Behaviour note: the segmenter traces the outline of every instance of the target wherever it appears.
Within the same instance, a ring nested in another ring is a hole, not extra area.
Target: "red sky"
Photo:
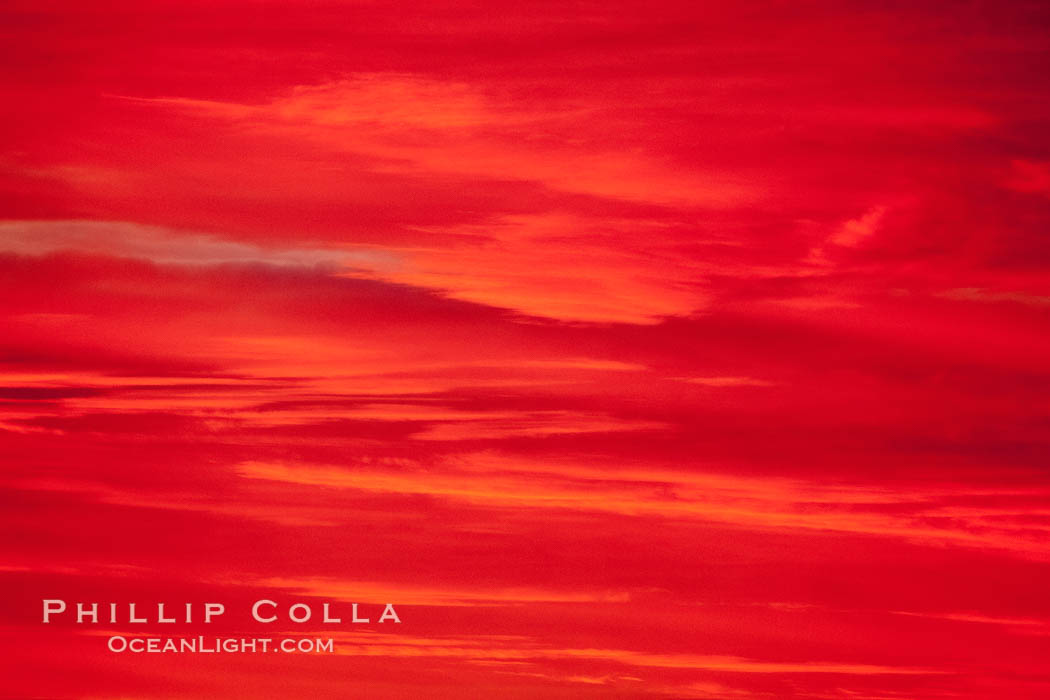
[[[361,2],[11,2],[0,8],[0,465],[0,580],[5,698],[847,698],[851,699],[1050,697],[1050,361],[1050,91],[1050,10],[1044,2]],[[41,598],[75,601],[227,601],[226,625],[192,633],[260,634],[237,615],[253,600],[397,603],[402,625],[285,628],[337,638],[338,656],[131,655],[106,652],[104,636],[123,627],[39,623]]]

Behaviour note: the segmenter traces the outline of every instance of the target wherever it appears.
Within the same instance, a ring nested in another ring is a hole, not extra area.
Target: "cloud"
[[[713,377],[689,377],[681,378],[681,381],[704,386],[717,387],[737,387],[760,386],[773,386],[774,382],[749,377],[727,376],[717,376]]]
[[[1047,266],[1046,7],[1036,2],[961,4],[948,15],[930,4],[788,3],[482,3],[302,2],[15,2],[0,9],[12,78],[1,86],[0,332],[1,598],[8,603],[5,694],[20,697],[345,697],[462,697],[991,698],[1046,697],[1047,540]],[[408,602],[404,624],[378,635],[336,630],[349,652],[327,660],[281,655],[194,658],[191,663],[109,654],[100,638],[41,629],[38,592],[84,598],[253,601],[395,596]]]
[[[622,592],[565,591],[524,588],[506,588],[502,589],[439,587],[375,581],[287,578],[276,577],[257,580],[254,585],[284,590],[292,594],[352,602],[394,603],[409,606],[463,606],[486,605],[518,605],[536,603],[622,603],[629,601],[629,594]]]
[[[1020,292],[996,292],[978,288],[957,288],[938,293],[940,297],[956,301],[971,301],[987,303],[1010,302],[1038,308],[1050,306],[1050,295],[1039,295]]]
[[[1018,192],[1050,196],[1050,162],[1025,160],[1018,159],[1011,162],[1011,173],[1005,184],[1007,188]]]
[[[362,264],[372,267],[384,267],[395,263],[392,256],[376,250],[342,251],[330,248],[298,249],[267,247],[230,240],[216,235],[174,230],[164,227],[127,222],[79,220],[27,221],[0,221],[0,251],[28,255],[42,255],[66,251],[140,259],[162,264],[197,265],[242,264],[263,264],[285,266],[342,268]]]
[[[566,509],[623,515],[715,522],[759,530],[779,530],[786,528],[902,539],[933,546],[949,545],[1006,551],[1020,557],[1042,559],[1045,553],[1038,541],[1050,525],[1045,516],[1012,504],[1015,497],[1024,499],[1026,492],[1003,493],[998,503],[963,510],[955,506],[955,499],[976,495],[952,489],[925,491],[825,485],[785,479],[749,479],[692,471],[614,470],[511,460],[495,455],[477,454],[456,468],[382,472],[364,465],[351,469],[328,466],[250,462],[236,467],[242,477],[324,488],[420,495],[506,509]],[[1038,522],[1010,523],[1009,516],[1015,512],[1038,517]],[[1033,491],[1032,497],[1045,497],[1043,491]]]
[[[341,653],[371,656],[456,656],[477,660],[494,659],[503,661],[524,660],[534,663],[550,660],[601,662],[628,666],[673,669],[697,672],[706,671],[749,674],[814,673],[857,675],[935,675],[945,672],[940,670],[865,664],[840,663],[821,661],[800,661],[778,662],[727,656],[694,654],[652,653],[623,649],[573,648],[545,648],[529,639],[505,639],[498,637],[458,639],[415,639],[365,633],[349,633],[337,637],[343,644]]]
[[[836,245],[846,247],[855,247],[874,234],[887,210],[885,206],[878,206],[871,209],[859,218],[846,221],[838,231],[831,237],[830,242]]]
[[[486,93],[473,85],[418,74],[358,73],[336,81],[314,85],[301,85],[263,105],[257,105],[182,98],[125,98],[147,105],[187,110],[213,118],[239,123],[272,135],[295,136],[344,152],[356,153],[380,159],[376,169],[389,172],[429,171],[507,180],[530,180],[564,192],[658,204],[713,204],[740,203],[754,196],[755,187],[712,172],[674,170],[652,155],[614,149],[574,148],[562,136],[599,116],[599,106],[570,100],[538,110],[522,100],[510,100]]]

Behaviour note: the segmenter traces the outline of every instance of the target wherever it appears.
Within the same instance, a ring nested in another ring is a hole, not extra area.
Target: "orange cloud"
[[[492,455],[479,455],[467,462],[465,470],[382,472],[362,466],[352,469],[333,467],[250,462],[236,468],[242,477],[328,488],[425,495],[505,508],[567,509],[664,518],[686,518],[759,529],[793,528],[829,532],[843,532],[904,539],[923,543],[997,549],[1028,558],[1044,559],[1039,532],[1049,525],[1013,524],[1002,518],[1011,513],[1009,505],[961,511],[943,504],[944,499],[968,494],[951,490],[923,492],[826,485],[781,479],[752,479],[697,472],[611,470],[595,467],[507,461]],[[1044,497],[1042,491],[1030,495]]]

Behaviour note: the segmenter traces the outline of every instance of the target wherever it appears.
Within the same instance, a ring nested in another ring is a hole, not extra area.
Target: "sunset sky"
[[[950,2],[427,2],[292,0],[6,1],[0,7],[0,640],[1,697],[88,700],[205,698],[696,699],[823,698],[861,700],[1050,698],[1050,4],[1030,0]],[[220,625],[142,626],[145,634],[305,634],[335,638],[337,655],[111,654],[104,641],[129,625],[40,624],[42,598],[105,602],[224,601],[230,610]],[[397,604],[400,625],[255,625],[242,613],[256,600]]]

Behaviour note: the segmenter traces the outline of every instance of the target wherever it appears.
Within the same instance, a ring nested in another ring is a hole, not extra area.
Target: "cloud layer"
[[[5,655],[14,663],[4,691],[18,697],[550,698],[1043,698],[1050,690],[1048,396],[1048,271],[1047,10],[1035,4],[881,6],[856,3],[431,3],[427,5],[221,2],[205,3],[6,3],[0,47],[14,67],[0,91],[0,300],[0,460]],[[43,593],[76,600],[276,600],[397,602],[404,623],[395,629],[336,630],[338,657],[133,659],[107,654],[100,629],[41,628],[36,618]]]

